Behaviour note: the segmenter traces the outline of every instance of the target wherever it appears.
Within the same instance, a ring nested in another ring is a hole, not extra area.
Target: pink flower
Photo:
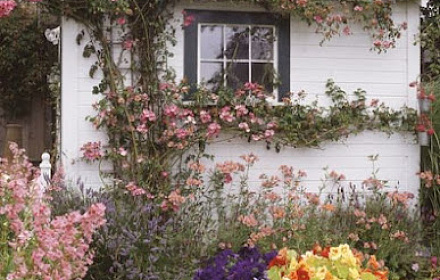
[[[296,4],[301,7],[306,7],[308,0],[296,0]]]
[[[226,122],[233,122],[235,118],[234,117],[231,113],[231,108],[228,106],[226,106],[222,108],[220,114],[220,119],[221,119]]]
[[[124,25],[126,23],[126,19],[124,17],[120,17],[117,19],[117,23],[120,25]]]
[[[402,25],[401,23],[399,27],[404,30],[405,30],[409,27],[408,26],[407,22],[403,22]]]
[[[363,11],[363,7],[357,5],[354,7],[354,11],[360,12]]]
[[[177,138],[179,139],[183,139],[188,136],[188,132],[184,129],[180,128],[178,129],[177,129],[175,133]]]
[[[252,140],[257,141],[261,140],[262,137],[260,135],[254,134],[251,136]]]
[[[258,222],[254,215],[255,214],[251,214],[246,216],[240,215],[237,220],[248,227],[256,227],[258,224]]]
[[[242,130],[247,131],[245,132],[250,132],[250,129],[248,124],[244,122],[242,123],[240,123],[238,127]]]
[[[163,82],[159,84],[159,90],[164,90],[173,88],[172,87],[172,85],[168,83],[163,83]]]
[[[13,0],[7,0],[3,1],[0,1],[0,18],[3,17],[9,16],[9,15],[16,6],[17,5],[15,1]]]
[[[151,122],[157,121],[156,120],[157,118],[154,112],[150,110],[146,109],[144,109],[141,114],[140,118],[142,122],[146,122],[147,120]]]
[[[0,189],[2,198],[7,197],[6,204],[0,208],[0,215],[7,220],[10,227],[5,229],[8,237],[11,255],[10,256],[13,263],[12,269],[8,272],[7,279],[77,279],[83,277],[87,271],[87,267],[91,263],[93,255],[89,248],[93,233],[104,223],[105,206],[101,204],[94,204],[83,215],[75,211],[62,216],[51,218],[51,211],[46,201],[51,199],[47,194],[46,199],[41,199],[40,189],[32,175],[35,171],[22,152],[16,146],[11,146],[11,150],[15,156],[12,165],[2,164],[0,168],[0,174],[9,177],[8,181],[0,178]],[[25,223],[22,218],[26,217]]]
[[[323,21],[322,17],[319,15],[317,15],[312,18],[314,19],[316,23],[321,24]]]
[[[244,88],[245,90],[249,90],[253,91],[258,89],[258,87],[259,87],[257,83],[255,83],[247,82],[246,84],[245,82]]]
[[[347,27],[344,27],[343,32],[343,34],[348,36],[348,35],[352,34],[349,26],[345,26]]]
[[[89,142],[83,145],[80,149],[83,153],[83,158],[87,160],[88,161],[93,161],[98,160],[102,157],[101,150],[101,143],[100,141],[98,142]]]
[[[269,130],[266,130],[264,135],[266,139],[271,139],[274,135],[275,132],[273,130],[267,129]]]
[[[149,131],[148,127],[144,124],[140,125],[139,124],[136,128],[136,131],[140,132],[138,133],[143,133],[143,134],[148,132]]]
[[[186,11],[182,11],[183,16],[184,18],[183,27],[187,27],[191,25],[195,20],[195,16],[193,15],[188,15]]]
[[[131,182],[125,186],[126,189],[131,192],[132,196],[138,196],[146,194],[146,191],[143,189],[137,186],[134,182]]]
[[[217,136],[218,136],[219,132],[220,134],[221,126],[219,124],[214,122],[214,123],[209,124],[208,127],[207,137],[210,138]]]
[[[127,150],[122,147],[121,147],[118,149],[118,153],[122,156],[126,156],[128,154]]]
[[[278,127],[278,124],[276,122],[272,121],[273,122],[269,122],[267,125],[267,129],[273,129]]]
[[[340,15],[334,15],[333,17],[333,21],[339,23],[343,22],[342,21],[342,16]]]
[[[131,50],[133,47],[133,40],[129,39],[128,39],[124,41],[123,44],[123,49],[127,50]]]
[[[240,158],[242,158],[245,162],[249,164],[253,164],[260,159],[256,155],[252,153],[249,154],[240,156]]]
[[[383,43],[383,47],[386,49],[390,49],[388,48],[393,47],[393,43],[389,41],[384,41]]]
[[[179,190],[173,190],[168,196],[168,202],[172,204],[173,208],[173,211],[177,212],[179,209],[180,205],[184,203],[186,199],[186,198],[181,195],[181,191]]]
[[[171,117],[175,117],[176,116],[178,112],[178,107],[174,104],[169,105],[165,106],[164,110],[164,114],[167,116]]]
[[[207,123],[211,121],[211,117],[209,113],[207,111],[203,110],[200,113],[200,119],[202,123]]]
[[[245,107],[247,106],[242,105],[238,105],[234,108],[236,111],[236,116],[239,117],[243,116],[248,114],[249,110]]]

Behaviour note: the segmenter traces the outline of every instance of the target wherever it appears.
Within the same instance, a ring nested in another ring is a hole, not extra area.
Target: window
[[[224,86],[237,88],[246,82],[254,82],[264,85],[268,91],[274,90],[278,95],[279,100],[289,91],[290,77],[289,73],[290,65],[290,24],[288,19],[282,18],[275,14],[265,13],[253,13],[218,11],[186,10],[186,15],[193,19],[190,25],[185,27],[184,60],[184,74],[190,84],[203,84],[212,89]],[[279,80],[279,84],[274,82]]]

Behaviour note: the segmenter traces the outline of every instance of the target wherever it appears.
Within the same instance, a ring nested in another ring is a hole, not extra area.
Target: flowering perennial
[[[16,144],[11,144],[11,150],[14,156],[10,164],[5,158],[0,166],[0,260],[0,278],[9,280],[20,279],[48,279],[67,280],[80,278],[85,276],[88,267],[92,262],[93,254],[89,249],[94,231],[105,223],[104,215],[105,211],[104,205],[99,203],[92,205],[83,215],[77,211],[61,216],[51,218],[51,210],[47,201],[50,197],[42,193],[37,179],[39,174],[24,155],[24,151],[18,149]]]

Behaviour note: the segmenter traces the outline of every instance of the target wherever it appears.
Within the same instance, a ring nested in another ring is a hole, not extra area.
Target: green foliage
[[[424,62],[423,69],[424,75],[433,78],[437,78],[440,74],[440,6],[440,2],[433,0],[428,0],[426,7],[421,7],[422,15],[423,15],[420,36],[420,42],[423,50]]]
[[[54,21],[45,13],[38,13],[34,5],[28,5],[24,4],[18,6],[10,16],[0,19],[0,107],[2,107],[5,113],[5,117],[10,121],[25,114],[29,113],[31,100],[35,96],[46,96],[49,91],[46,76],[50,73],[50,69],[58,59],[57,48],[45,39],[44,35],[44,31]]]

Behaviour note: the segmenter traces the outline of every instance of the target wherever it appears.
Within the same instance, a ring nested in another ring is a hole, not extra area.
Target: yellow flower
[[[357,265],[357,261],[354,255],[349,246],[350,245],[344,244],[342,245],[340,245],[339,248],[341,252],[341,262],[348,265],[349,266],[355,266]]]
[[[355,268],[349,268],[349,278],[355,280],[359,279],[360,277],[360,275],[357,269]]]
[[[341,258],[341,251],[340,247],[331,247],[330,249],[329,258],[334,261],[335,260],[337,260]]]
[[[327,268],[324,266],[320,266],[322,267],[319,267],[313,271],[313,279],[321,280],[325,280],[327,272],[328,272]]]
[[[348,244],[343,244],[339,246],[339,250],[340,250],[343,257],[347,256],[352,255],[352,252]]]
[[[294,257],[292,257],[291,260],[289,267],[289,271],[292,271],[297,269],[298,263],[297,259]]]

